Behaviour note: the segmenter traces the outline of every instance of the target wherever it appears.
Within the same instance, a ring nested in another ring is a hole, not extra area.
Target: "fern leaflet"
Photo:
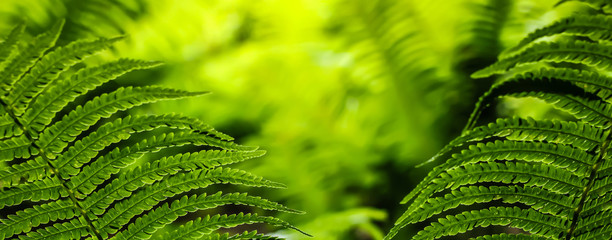
[[[147,103],[202,95],[207,92],[192,92],[155,86],[123,87],[94,97],[81,104],[71,103],[78,98],[127,72],[159,66],[158,62],[123,59],[93,67],[85,67],[75,71],[70,68],[92,54],[110,47],[118,38],[75,41],[56,48],[55,44],[63,25],[63,21],[30,42],[23,41],[20,36],[26,25],[20,24],[13,29],[0,47],[0,159],[4,161],[0,168],[0,207],[3,211],[0,221],[0,239],[17,238],[24,239],[143,239],[165,237],[155,233],[188,213],[228,205],[244,205],[265,209],[299,214],[300,212],[271,201],[242,193],[193,194],[190,190],[203,189],[213,184],[229,184],[283,189],[284,185],[267,180],[244,171],[230,168],[230,164],[262,156],[265,152],[256,147],[244,146],[234,143],[232,138],[196,119],[178,114],[114,116],[118,113]],[[187,222],[176,229],[183,239],[279,239],[254,232],[232,235],[214,233],[218,229],[253,223],[263,223],[298,230],[288,223],[274,217],[240,213],[235,215],[214,215]],[[140,164],[138,160],[146,154],[190,144],[200,151],[173,154]]]
[[[471,232],[478,240],[511,239],[609,239],[612,232],[612,212],[608,204],[612,199],[612,161],[610,148],[612,116],[610,67],[612,63],[610,30],[609,1],[583,0],[579,1],[599,9],[596,13],[579,13],[532,32],[513,48],[505,52],[496,63],[473,74],[474,78],[484,78],[499,74],[505,75],[480,98],[461,136],[453,140],[428,162],[443,161],[401,201],[409,206],[385,238],[390,240],[405,226],[421,222],[432,222],[417,233],[412,239],[436,239]],[[479,127],[479,115],[497,99],[508,96],[520,98],[529,97],[538,98],[571,115],[574,119],[569,121],[524,119],[516,117],[500,119]],[[521,229],[521,234],[516,231],[481,234],[476,230],[493,225]],[[550,36],[557,36],[552,40],[540,40]]]

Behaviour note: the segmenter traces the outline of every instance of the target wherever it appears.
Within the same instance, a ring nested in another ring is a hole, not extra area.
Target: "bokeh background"
[[[499,53],[517,43],[526,33],[575,11],[577,6],[569,3],[552,10],[556,1],[542,0],[188,0],[2,0],[0,7],[0,33],[5,34],[17,21],[26,20],[30,36],[40,33],[60,19],[67,19],[59,45],[81,38],[127,36],[112,49],[89,59],[91,64],[121,57],[164,61],[165,65],[156,69],[128,74],[113,83],[119,85],[161,85],[195,91],[212,91],[208,96],[150,105],[134,110],[141,113],[181,112],[201,119],[237,139],[239,143],[259,146],[269,152],[264,157],[243,163],[238,167],[287,185],[289,189],[279,190],[244,189],[294,208],[306,211],[304,215],[280,215],[286,220],[320,239],[381,239],[404,209],[399,201],[433,166],[414,167],[432,156],[447,142],[460,133],[477,99],[495,79],[472,80],[469,74],[494,62]],[[534,100],[505,99],[484,115],[487,119],[514,114],[538,118],[555,116],[556,112],[546,105]],[[260,230],[293,239],[310,239],[296,232],[259,226]],[[409,226],[397,239],[405,239],[414,232]]]

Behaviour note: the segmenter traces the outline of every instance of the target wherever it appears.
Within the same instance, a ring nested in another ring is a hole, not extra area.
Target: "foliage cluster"
[[[493,122],[500,116],[509,118],[497,123],[499,127],[526,124],[544,125],[525,120],[528,116],[557,122],[578,120],[571,115],[549,106],[558,104],[538,81],[524,80],[532,76],[518,74],[533,69],[523,64],[499,77],[491,76],[478,80],[470,79],[472,73],[496,62],[500,53],[503,59],[534,48],[530,41],[605,43],[605,35],[574,29],[560,35],[572,24],[538,32],[521,42],[522,38],[537,28],[581,12],[579,18],[589,18],[594,14],[605,14],[609,6],[603,1],[566,1],[554,8],[555,2],[546,0],[491,0],[425,1],[405,0],[261,1],[231,0],[227,1],[171,0],[147,1],[137,0],[85,1],[63,0],[10,0],[0,5],[0,30],[6,34],[24,18],[27,23],[22,43],[30,43],[62,19],[66,21],[52,51],[83,40],[127,34],[126,38],[113,44],[112,48],[85,59],[72,59],[74,67],[61,67],[62,73],[40,86],[43,92],[93,66],[107,66],[118,58],[143,64],[155,64],[127,59],[135,58],[161,60],[167,64],[145,71],[128,73],[87,92],[76,93],[64,109],[47,119],[50,125],[91,99],[122,89],[146,88],[152,84],[199,92],[205,90],[214,94],[198,98],[184,98],[126,109],[85,129],[66,141],[65,151],[78,141],[115,120],[149,115],[179,117],[162,113],[181,112],[189,122],[201,119],[234,138],[233,142],[248,145],[261,145],[268,155],[233,165],[286,184],[290,188],[282,190],[258,188],[257,194],[307,212],[301,215],[281,212],[278,216],[321,239],[381,239],[399,217],[398,228],[406,225],[403,207],[398,204],[405,190],[417,185],[434,164],[415,169],[415,165],[443,150],[435,159],[446,159],[473,144],[491,142],[514,135],[510,133],[487,135],[476,123]],[[192,143],[138,156],[120,166],[119,174],[99,183],[100,188],[126,173],[157,161],[188,152],[208,151],[210,147],[194,147]],[[186,125],[176,128],[161,125],[147,127],[134,134],[113,140],[99,155],[111,154],[114,148],[122,149],[170,132],[205,132]],[[260,209],[233,205],[192,213],[157,232],[163,235],[188,221],[216,214],[247,212],[262,214]],[[551,57],[533,65],[580,70],[593,68],[573,63],[557,63],[568,56]],[[193,190],[178,196],[207,193],[211,197],[216,191],[243,192],[253,190],[235,185],[218,186],[212,185],[203,190]],[[396,238],[408,238],[435,218],[397,232]],[[3,218],[33,204],[28,200],[3,210]],[[308,239],[299,232],[282,230],[271,234],[292,239]],[[560,95],[577,93],[571,83],[547,91]],[[466,130],[461,133],[479,96],[486,92]],[[580,85],[587,92],[605,99],[602,91]],[[40,95],[37,90],[27,95],[24,107]],[[33,140],[45,131],[40,125],[32,134]],[[469,237],[473,233],[494,234],[487,229],[458,236]],[[174,196],[160,202],[170,204],[181,197]],[[6,162],[5,166],[19,163],[27,157],[22,158]],[[260,232],[275,231],[267,227],[255,225]],[[550,104],[524,96],[544,97]],[[448,189],[437,193],[435,197],[453,192]],[[88,167],[93,163],[83,162],[75,165]],[[244,150],[260,156],[260,150]],[[537,71],[538,76],[556,73]],[[506,62],[506,69],[518,64]],[[40,178],[54,175],[43,172]],[[463,206],[456,210],[473,210]],[[534,141],[550,141],[534,137]],[[13,121],[21,116],[18,110]],[[511,137],[505,141],[520,141]],[[444,146],[457,135],[461,136]]]

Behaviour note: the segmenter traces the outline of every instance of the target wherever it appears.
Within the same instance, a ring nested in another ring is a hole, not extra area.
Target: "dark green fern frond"
[[[25,23],[22,22],[13,28],[9,34],[0,45],[0,60],[4,63],[6,59],[11,53],[15,47],[19,39],[21,34],[23,34],[23,33],[25,29]]]
[[[494,64],[473,74],[472,77],[477,78],[487,77],[496,74],[501,74],[522,64],[535,63],[551,63],[549,62],[559,63],[564,62],[578,64],[583,64],[589,67],[605,70],[612,65],[612,50],[607,46],[603,44],[580,41],[560,41],[558,42],[548,42],[538,43],[513,56],[504,57]]]
[[[244,205],[261,209],[295,213],[302,213],[274,202],[244,193],[208,194],[191,191],[202,189],[214,184],[229,184],[255,187],[282,188],[285,186],[228,166],[235,163],[262,156],[265,152],[256,147],[244,146],[234,143],[231,137],[219,132],[197,119],[177,114],[114,116],[118,113],[147,103],[202,95],[207,92],[193,92],[154,86],[124,87],[92,97],[81,105],[71,103],[78,97],[86,97],[90,91],[130,71],[158,66],[158,62],[123,59],[97,66],[67,71],[89,55],[107,48],[119,38],[78,41],[59,47],[53,47],[64,22],[60,22],[53,28],[37,37],[31,42],[23,42],[18,38],[25,26],[18,25],[2,44],[0,78],[0,158],[4,161],[0,168],[0,239],[81,239],[146,239],[157,236],[156,231],[193,212],[228,205]],[[277,239],[252,232],[231,236],[214,233],[218,229],[253,223],[264,223],[281,227],[297,229],[288,223],[273,217],[240,213],[235,215],[214,215],[187,222],[173,234],[165,237],[184,239]],[[187,144],[198,151],[170,155],[142,163],[137,162],[144,155]]]
[[[542,69],[532,70],[517,74],[508,79],[500,81],[492,86],[479,100],[466,126],[466,130],[472,128],[478,120],[480,113],[497,98],[505,96],[522,97],[531,97],[538,98],[550,103],[554,106],[571,114],[578,118],[597,126],[608,126],[610,123],[610,107],[602,102],[609,101],[612,93],[610,86],[612,82],[611,78],[593,71],[562,68],[554,68],[550,69],[544,68]]]
[[[182,237],[192,237],[203,240],[228,240],[245,239],[280,240],[281,238],[259,234],[255,231],[238,234],[231,236],[227,233],[223,234],[211,234],[203,235],[211,230],[205,227],[199,228],[194,228],[195,224],[200,223],[203,219],[199,218],[194,221],[189,222],[183,225],[171,234],[167,234],[161,239],[168,240],[175,239],[175,236]],[[248,219],[253,223],[261,223],[276,224],[272,222],[266,222],[266,219],[255,215],[247,215],[246,217],[243,215],[216,215],[217,221],[218,225],[228,226],[232,226],[232,220]]]
[[[11,52],[7,59],[2,62],[3,69],[0,72],[0,93],[6,94],[16,81],[32,67],[45,52],[47,50],[52,47],[59,36],[61,30],[64,23],[62,20],[61,22],[57,23],[48,31],[37,36],[34,41],[28,43],[20,42],[15,42],[17,45],[15,50]],[[16,32],[15,36],[12,34],[8,37],[18,37]],[[11,42],[15,40],[7,39],[6,42]],[[17,26],[17,30],[24,27]]]
[[[93,41],[77,41],[46,54],[28,71],[31,73],[12,86],[8,91],[9,93],[6,98],[8,103],[7,107],[12,109],[16,115],[20,115],[24,113],[25,108],[32,99],[45,89],[48,85],[53,83],[61,73],[73,65],[81,61],[84,57],[101,50],[109,47],[114,42],[121,38],[115,38],[113,39],[100,39]]]
[[[435,239],[468,233],[476,239],[609,239],[612,232],[612,204],[612,163],[610,146],[612,126],[612,80],[609,76],[612,63],[608,16],[579,14],[535,31],[522,40],[514,49],[519,52],[504,55],[494,64],[473,74],[474,77],[483,78],[496,74],[505,74],[504,78],[495,84],[480,98],[462,135],[453,140],[431,159],[445,161],[437,166],[401,202],[409,205],[385,239],[390,239],[407,225],[426,222],[431,224],[418,232],[412,239]],[[497,99],[502,97],[538,98],[569,114],[573,121],[524,119],[516,117],[501,119],[483,126],[478,126],[479,115]],[[546,42],[536,42],[541,38],[558,34],[565,35]],[[488,228],[502,225],[486,235],[478,232],[478,228]],[[609,3],[605,1],[583,1],[605,8]]]
[[[499,119],[494,123],[490,123],[485,126],[480,126],[466,132],[452,141],[447,145],[436,155],[425,163],[432,162],[444,157],[454,150],[459,148],[467,144],[480,142],[489,139],[501,138],[518,141],[541,141],[571,145],[586,151],[592,151],[603,139],[604,130],[582,122],[560,121],[556,120],[548,121],[536,121],[532,119],[515,118]]]
[[[574,15],[560,20],[550,25],[532,32],[514,47],[510,50],[518,50],[532,42],[541,38],[554,35],[561,34],[567,35],[588,37],[593,41],[597,41],[604,40],[608,41],[612,40],[612,17],[607,15],[593,15],[595,16]]]
[[[599,9],[609,13],[610,12],[612,12],[612,3],[606,0],[561,0],[556,4],[557,6],[562,4],[566,2],[581,2],[586,4],[596,9]]]
[[[27,109],[23,117],[25,121],[23,125],[28,125],[30,129],[37,131],[43,130],[52,120],[56,113],[77,97],[93,89],[130,71],[141,69],[146,69],[158,66],[160,63],[126,59],[120,59],[120,60],[103,64],[100,66],[84,68],[77,72],[68,79],[62,79],[55,85],[50,87],[41,93]]]

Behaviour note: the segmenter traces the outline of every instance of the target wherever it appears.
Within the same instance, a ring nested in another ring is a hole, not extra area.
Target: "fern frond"
[[[232,236],[229,236],[229,234],[222,234],[224,235],[216,234],[209,234],[199,239],[204,240],[222,240],[229,239],[227,240],[244,239],[248,239],[269,240],[280,240],[284,238],[282,238],[273,236],[269,236],[261,234],[257,234],[257,231],[254,231],[250,232],[246,231],[241,234],[237,234]]]
[[[476,72],[471,76],[474,78],[482,78],[491,76],[495,74],[501,74],[521,64],[532,63],[536,62],[541,63],[553,62],[557,63],[564,62],[582,64],[599,69],[604,69],[609,68],[612,63],[612,50],[605,45],[597,43],[592,43],[580,41],[562,41],[560,42],[551,42],[537,43],[515,55],[502,58],[497,62],[490,66]]]
[[[406,215],[400,218],[408,223],[413,223],[417,221],[422,221],[434,215],[457,207],[460,205],[471,205],[475,203],[483,203],[495,200],[500,199],[507,203],[511,203],[520,202],[530,206],[541,213],[554,215],[554,216],[567,219],[569,215],[577,203],[575,200],[561,194],[551,193],[540,188],[528,187],[506,186],[493,186],[489,187],[479,186],[469,186],[467,187],[462,187],[447,194],[442,197],[430,198],[426,203],[422,205],[410,215]]]
[[[0,161],[4,161],[11,160],[18,158],[28,158],[33,155],[37,155],[40,151],[31,145],[31,140],[24,135],[19,135],[21,136],[11,138],[4,140],[0,141]]]
[[[453,140],[432,158],[421,165],[433,162],[442,157],[453,150],[471,142],[476,142],[487,139],[496,138],[504,138],[509,140],[522,141],[541,141],[571,145],[586,151],[592,150],[599,145],[600,142],[604,140],[604,131],[591,125],[580,122],[576,122],[560,121],[556,120],[550,121],[541,120],[537,121],[530,118],[524,119],[515,117],[506,119],[497,119],[495,123],[490,123],[485,126],[480,126],[466,132]]]
[[[177,218],[191,212],[199,210],[212,208],[223,205],[229,204],[233,204],[257,206],[264,209],[286,211],[297,213],[299,212],[287,208],[277,203],[274,203],[260,198],[247,196],[246,194],[232,194],[224,195],[219,193],[209,196],[205,195],[195,196],[184,196],[179,200],[174,201],[170,206],[167,204],[157,208],[139,218],[124,231],[117,233],[113,239],[146,239],[158,229],[171,222]],[[262,217],[267,220],[261,220],[258,222],[264,222],[269,224],[282,226],[288,228],[296,228],[279,219],[268,217]],[[210,220],[213,224],[206,222],[197,227],[202,231],[202,225],[212,225],[217,227],[229,227],[228,222],[223,224],[219,221]],[[255,216],[251,220],[247,214],[247,219],[243,218],[236,223],[242,224],[258,220],[258,218],[263,218]],[[173,234],[174,238],[183,238]],[[210,232],[217,229],[213,228]],[[183,232],[178,235],[183,235]]]
[[[8,103],[6,107],[11,109],[15,115],[19,116],[23,114],[27,105],[41,92],[63,72],[73,65],[79,62],[87,56],[109,47],[115,42],[122,38],[118,38],[106,39],[102,38],[94,41],[80,41],[74,42],[64,47],[60,47],[53,51],[45,55],[18,81],[9,89],[9,94],[3,99]]]
[[[0,168],[0,239],[69,239],[146,238],[153,237],[155,230],[170,223],[187,213],[229,204],[239,204],[257,208],[295,213],[300,212],[262,198],[241,193],[196,195],[190,190],[199,190],[213,184],[230,184],[257,187],[282,188],[282,184],[270,181],[241,170],[231,169],[227,165],[262,156],[266,152],[254,147],[236,144],[231,137],[196,119],[178,114],[146,115],[133,115],[126,113],[120,118],[115,114],[143,104],[204,94],[160,87],[124,87],[84,100],[85,104],[70,103],[104,84],[130,71],[154,67],[160,63],[124,59],[94,67],[84,67],[77,71],[71,68],[85,57],[109,46],[119,38],[75,42],[52,49],[62,27],[62,21],[52,29],[36,37],[32,43],[23,43],[19,37],[24,27],[18,25],[1,45],[0,56],[4,60],[0,65],[0,160],[4,161]],[[231,236],[211,233],[218,228],[258,222],[296,229],[282,220],[271,217],[239,214],[214,218],[217,223],[207,222],[211,238],[240,239],[244,238],[277,239],[252,232]],[[154,161],[138,163],[139,158],[166,148],[185,145],[202,146],[205,150],[162,157]],[[182,197],[170,205],[159,203],[174,196]]]
[[[0,61],[3,65],[6,61],[6,59],[11,53],[14,49],[18,42],[26,27],[25,22],[20,22],[22,23],[17,24],[10,32],[6,38],[0,43]]]
[[[4,18],[9,24],[16,19],[28,19],[29,26],[34,31],[38,31],[50,28],[49,22],[58,19],[66,18],[66,23],[59,43],[63,45],[68,42],[80,39],[87,39],[96,38],[100,36],[111,36],[125,34],[131,24],[134,24],[140,18],[146,14],[149,10],[147,1],[141,0],[90,0],[86,1],[74,0],[37,0],[35,3],[24,1],[5,2],[3,6]]]
[[[612,210],[611,209],[600,211],[589,216],[585,216],[580,219],[576,226],[574,233],[575,236],[587,235],[587,236],[592,234],[592,232],[609,224],[609,221],[612,216]]]
[[[184,239],[208,239],[212,240],[231,239],[279,239],[274,237],[269,238],[265,236],[256,234],[256,232],[246,233],[235,235],[231,237],[227,234],[222,235],[211,233],[218,228],[224,227],[224,228],[237,226],[242,224],[263,223],[291,228],[295,228],[294,227],[281,220],[275,218],[258,216],[257,214],[241,214],[243,213],[235,215],[220,215],[208,216],[204,218],[197,218],[196,220],[190,221],[182,225],[176,230],[169,234],[165,234],[162,239],[167,239],[167,240],[179,238]]]
[[[501,56],[497,62],[473,74],[476,79],[499,74],[507,75],[481,96],[462,134],[453,140],[428,162],[440,159],[446,161],[435,168],[401,201],[410,205],[384,239],[392,239],[406,225],[433,220],[436,216],[439,220],[417,232],[413,239],[435,239],[459,234],[493,225],[516,228],[529,234],[490,233],[474,239],[552,239],[556,240],[595,239],[609,239],[612,232],[612,160],[609,156],[612,152],[612,79],[610,73],[612,58],[610,43],[610,17],[600,13],[596,15],[578,14],[532,32],[517,45],[518,53]],[[523,119],[515,117],[504,119],[482,126],[476,126],[480,115],[495,99],[508,96],[537,98],[575,117],[573,121]],[[585,0],[580,2],[594,4],[601,9],[610,7],[607,1]],[[559,34],[565,35],[548,42],[533,43],[542,38]],[[474,209],[454,215],[450,212],[461,206]],[[588,36],[592,42],[579,41]],[[541,67],[551,64],[558,67],[553,68]]]
[[[12,53],[3,63],[3,68],[0,72],[0,95],[5,95],[15,82],[19,79],[35,64],[37,60],[43,56],[44,52],[53,46],[59,35],[65,21],[61,21],[56,24],[48,31],[36,37],[33,43],[20,45],[17,50]]]
[[[591,191],[594,195],[601,196],[612,191],[610,188],[611,186],[612,188],[612,180],[608,177],[610,176],[599,176],[601,180],[594,183]]]
[[[612,5],[609,1],[605,0],[561,0],[555,5],[557,6],[566,2],[581,2],[586,4],[596,9],[598,9],[602,10],[606,12],[612,12]]]
[[[23,133],[22,129],[18,127],[13,118],[7,112],[0,117],[0,139],[4,139],[19,135]]]
[[[541,38],[558,34],[563,34],[567,35],[588,37],[594,41],[598,41],[603,40],[607,41],[612,40],[611,28],[612,22],[612,17],[605,15],[583,16],[585,15],[577,15],[562,19],[548,26],[536,30],[525,37],[514,47],[510,51],[506,51],[503,55],[507,55],[511,52],[519,50],[530,43]]]
[[[189,237],[185,237],[185,239],[189,239],[210,240],[235,240],[242,239],[255,240],[253,239],[262,240],[280,240],[284,238],[282,238],[277,237],[273,236],[269,236],[261,234],[258,234],[256,230],[251,232],[245,231],[245,232],[241,234],[237,234],[230,236],[230,234],[228,233],[222,234],[214,233],[208,234],[204,236],[198,238],[198,237],[191,238]],[[164,239],[173,239],[172,235],[170,235],[166,234]]]
[[[122,199],[131,195],[131,192],[147,184],[151,184],[162,179],[165,175],[178,173],[181,170],[194,170],[201,167],[206,168],[210,168],[244,160],[251,158],[260,156],[265,153],[263,151],[245,152],[233,152],[212,150],[189,154],[179,155],[158,160],[150,164],[139,167],[120,176],[102,189],[93,193],[83,202],[83,206],[91,209],[94,213],[99,214],[114,201]],[[69,186],[82,192],[86,192],[92,188],[80,187],[73,183],[69,183]]]
[[[503,234],[491,235],[481,236],[474,239],[475,240],[545,240],[550,238],[546,238],[546,237],[533,235],[519,234],[513,235],[515,234],[507,234]]]
[[[417,209],[410,211],[406,211],[398,220],[395,229],[399,229],[409,224],[425,220],[435,215],[462,205],[471,205],[475,203],[485,203],[500,199],[505,203],[514,203],[519,202],[531,207],[541,214],[549,214],[565,221],[567,221],[570,215],[573,211],[578,202],[561,194],[554,194],[540,188],[534,187],[500,187],[494,186],[490,187],[476,186],[471,186],[467,187],[462,187],[447,194],[443,197],[431,198]]]
[[[69,219],[75,216],[77,210],[70,201],[59,200],[59,201],[47,203],[42,205],[36,205],[31,208],[24,209],[18,212],[14,215],[9,215],[7,219],[0,219],[3,224],[0,228],[0,233],[4,234],[4,236],[0,236],[0,238],[4,239],[23,232],[28,232],[33,228],[38,227],[39,225],[48,223],[48,222],[60,220]]]
[[[592,231],[575,237],[575,239],[579,240],[596,239],[606,239],[612,234],[612,230],[611,228],[606,226],[606,227],[599,228],[595,229]]]
[[[209,145],[205,142],[210,139],[207,136],[199,134],[180,134],[178,135],[170,134],[168,135],[163,135],[146,140],[132,147],[121,149],[117,149],[107,155],[102,157],[89,166],[86,166],[82,172],[67,183],[69,187],[82,193],[88,194],[99,184],[101,183],[112,174],[117,173],[117,168],[125,167],[134,160],[146,152],[156,152],[163,148],[183,145],[189,143],[196,145]],[[172,164],[158,164],[157,160],[153,165],[144,165],[141,174],[146,173],[148,178],[157,178],[159,175],[172,173],[176,167],[177,162],[170,162]],[[241,155],[237,154],[228,154],[234,159],[244,160],[256,156],[261,156],[262,151],[256,152],[245,152]],[[186,161],[202,161],[198,154],[192,154],[193,158],[186,159],[185,165],[179,168],[185,168],[191,165]],[[159,167],[159,169],[149,169],[149,167]],[[197,140],[205,140],[200,142]],[[173,159],[168,160],[173,161]]]
[[[128,87],[126,88],[121,88],[111,93],[102,95],[97,97],[83,105],[83,107],[79,106],[59,121],[45,130],[35,144],[45,151],[46,157],[53,159],[72,141],[82,132],[96,123],[99,119],[108,117],[115,112],[128,109],[142,104],[155,102],[160,100],[175,99],[204,94],[204,92],[190,92],[158,87]]]
[[[199,170],[175,175],[148,186],[134,194],[127,199],[116,204],[93,223],[96,228],[101,230],[101,234],[114,234],[124,225],[130,221],[133,217],[142,213],[166,198],[197,188],[204,188],[212,184],[236,184],[255,187],[284,188],[284,185],[267,180],[237,169],[217,168],[209,171]]]
[[[20,183],[21,178],[23,178],[28,182],[39,180],[47,176],[47,163],[40,157],[18,164],[14,164],[1,170],[0,171],[0,186],[11,186]]]
[[[610,192],[605,193],[598,193],[600,192],[594,189],[587,197],[588,197],[590,201],[585,202],[585,204],[583,208],[583,215],[586,216],[590,216],[597,213],[601,211],[605,211],[611,209],[612,195]]]
[[[479,100],[467,123],[465,130],[468,130],[475,126],[480,114],[494,99],[506,96],[519,97],[531,97],[538,98],[552,104],[557,108],[567,112],[591,124],[601,127],[606,127],[610,124],[611,116],[609,105],[602,103],[602,100],[609,100],[612,93],[612,89],[608,87],[612,81],[609,77],[588,71],[580,71],[568,69],[542,69],[534,71],[528,71],[493,85]]]
[[[199,239],[204,240],[222,240],[229,239],[227,240],[244,239],[251,239],[272,240],[279,240],[283,238],[273,236],[269,236],[261,234],[257,234],[257,231],[253,231],[251,232],[245,231],[244,233],[231,236],[228,235],[230,234],[219,235],[221,234],[211,234],[201,238]]]
[[[42,239],[79,239],[89,234],[87,231],[87,222],[82,217],[77,219],[72,219],[71,221],[62,223],[57,223],[43,229],[40,229],[35,232],[29,232],[25,235],[18,235],[19,239],[35,240]]]
[[[495,182],[507,184],[522,184],[529,187],[540,187],[550,192],[572,196],[578,196],[586,184],[586,181],[582,180],[569,172],[561,169],[550,167],[544,164],[532,164],[507,162],[503,163],[487,162],[489,163],[482,163],[466,165],[461,168],[450,170],[445,174],[442,174],[430,183],[418,186],[406,197],[402,203],[406,203],[412,199],[412,204],[405,213],[409,214],[413,212],[420,206],[424,204],[434,193],[442,191],[445,189],[455,189],[470,184],[489,182]]]
[[[63,188],[59,179],[55,178],[47,178],[39,181],[21,184],[18,186],[1,190],[0,192],[2,195],[0,198],[0,208],[7,206],[11,206],[19,204],[25,200],[36,202],[42,200],[57,199],[61,196],[62,197],[67,197],[68,195],[67,191]]]
[[[110,153],[100,158],[95,162],[88,166],[86,166],[82,172],[67,183],[67,186],[86,194],[90,193],[95,187],[101,183],[111,175],[117,173],[119,169],[125,167],[146,152],[156,152],[164,148],[189,144],[214,146],[215,141],[206,135],[194,133],[182,133],[176,134],[171,133],[167,135],[163,134],[157,137],[146,139],[132,147],[121,149],[115,149]],[[77,170],[69,166],[64,171],[73,171],[66,174],[76,175]]]
[[[97,155],[99,151],[110,145],[129,138],[134,133],[148,131],[161,127],[167,127],[177,129],[188,129],[206,132],[208,126],[196,119],[175,114],[168,114],[170,115],[150,116],[127,117],[122,119],[118,119],[113,122],[106,124],[93,133],[79,140],[54,162],[54,166],[61,171],[75,176],[79,171],[79,168],[93,159]],[[215,138],[210,137],[211,141]]]
[[[595,156],[581,150],[568,146],[545,143],[533,142],[496,141],[487,143],[479,143],[475,145],[471,145],[467,150],[463,150],[460,154],[455,154],[445,163],[433,169],[430,173],[415,189],[417,191],[410,194],[401,202],[404,203],[413,198],[417,193],[421,189],[443,173],[443,172],[474,163],[501,160],[519,160],[529,162],[538,162],[546,164],[563,171],[569,171],[572,175],[583,177],[590,172],[590,166],[595,160]]]
[[[492,208],[475,211],[464,212],[454,216],[448,216],[445,218],[441,218],[436,222],[425,228],[416,235],[414,239],[437,239],[444,236],[456,235],[458,233],[463,233],[474,227],[485,227],[491,225],[495,225],[508,226],[520,228],[525,230],[532,234],[551,238],[559,236],[565,229],[567,222],[542,214],[534,210],[530,209],[525,210],[517,207],[490,207]]]
[[[63,109],[66,105],[77,97],[92,90],[106,82],[114,79],[128,72],[135,70],[152,68],[161,65],[157,62],[150,62],[127,59],[121,59],[116,61],[108,63],[95,67],[89,67],[80,70],[67,79],[60,80],[58,84],[41,93],[28,107],[23,117],[25,126],[34,131],[42,131],[52,120],[56,113]]]

